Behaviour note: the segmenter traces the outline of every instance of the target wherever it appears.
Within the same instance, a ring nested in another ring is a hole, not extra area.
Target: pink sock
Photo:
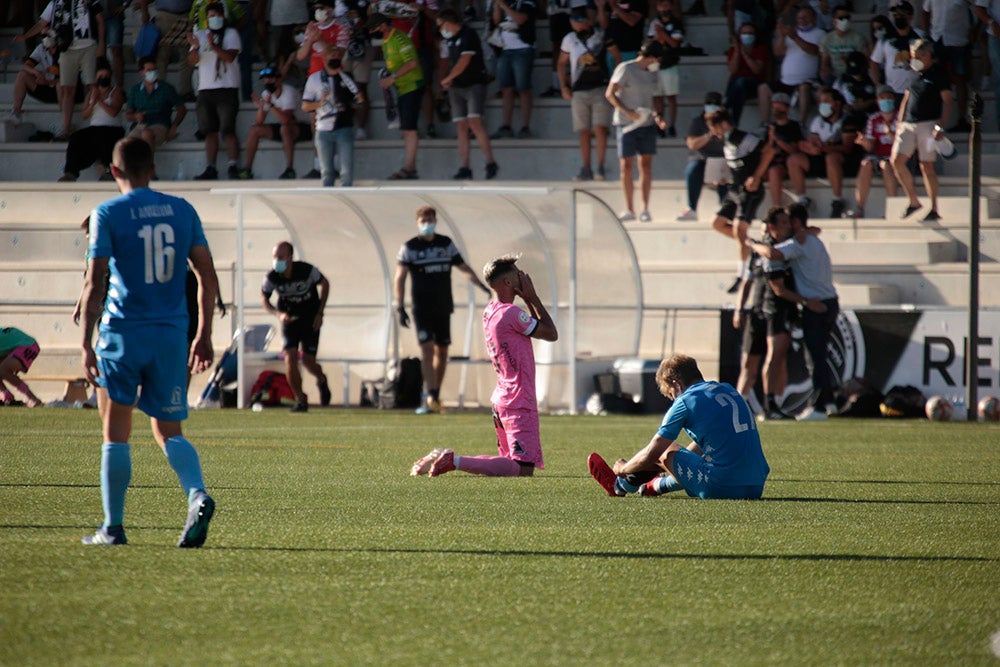
[[[501,477],[512,476],[519,476],[521,467],[517,462],[504,457],[482,455],[484,456],[461,456],[456,458],[458,464],[457,469],[467,473]]]

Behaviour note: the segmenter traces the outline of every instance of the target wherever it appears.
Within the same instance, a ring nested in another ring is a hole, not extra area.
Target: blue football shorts
[[[126,330],[101,329],[96,350],[99,374],[98,384],[107,389],[109,398],[116,403],[129,406],[136,406],[150,417],[166,421],[181,421],[187,418],[187,370],[188,348],[185,328],[160,324],[150,324]]]
[[[704,499],[759,499],[762,495],[764,485],[722,485],[714,484],[711,480],[712,466],[701,456],[686,449],[681,449],[675,453],[673,465],[673,474],[681,484],[689,496]]]

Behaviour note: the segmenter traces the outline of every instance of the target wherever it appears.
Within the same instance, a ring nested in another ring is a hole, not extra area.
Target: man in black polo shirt
[[[894,171],[910,202],[902,217],[906,218],[920,210],[921,204],[917,196],[913,178],[907,167],[907,162],[914,153],[918,151],[920,168],[931,206],[923,221],[929,222],[938,220],[937,203],[938,180],[934,165],[937,154],[935,141],[941,139],[952,110],[953,98],[947,70],[933,58],[933,42],[923,39],[912,42],[910,66],[918,75],[903,96],[891,158]]]
[[[416,410],[417,414],[444,413],[438,394],[446,371],[450,341],[450,319],[453,308],[451,285],[451,270],[453,266],[464,273],[470,281],[489,295],[493,294],[465,262],[454,243],[449,237],[436,233],[436,210],[428,205],[416,210],[417,235],[406,242],[400,247],[395,283],[395,296],[400,325],[405,328],[409,326],[410,319],[403,304],[407,274],[412,274],[411,302],[416,329],[422,355],[422,371],[425,393],[423,404]]]
[[[302,389],[302,379],[298,364],[299,346],[302,350],[302,365],[316,378],[322,406],[329,405],[331,396],[326,377],[316,360],[320,331],[323,320],[323,313],[329,294],[329,280],[314,266],[305,262],[293,261],[293,246],[287,240],[276,245],[273,251],[273,270],[267,273],[262,284],[262,300],[265,310],[278,316],[282,326],[287,380],[296,397],[296,404],[291,408],[291,412],[307,412],[308,400]],[[278,292],[277,307],[271,305],[271,294]]]

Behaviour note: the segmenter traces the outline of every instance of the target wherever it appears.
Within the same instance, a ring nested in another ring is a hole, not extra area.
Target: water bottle
[[[178,162],[175,178],[176,181],[183,181],[187,180],[186,174],[184,166],[184,161],[182,160]]]

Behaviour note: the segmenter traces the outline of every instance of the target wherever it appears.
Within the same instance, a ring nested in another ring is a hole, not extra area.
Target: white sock
[[[748,276],[749,259],[745,260],[739,260],[737,264],[737,275],[741,278],[747,278]]]

